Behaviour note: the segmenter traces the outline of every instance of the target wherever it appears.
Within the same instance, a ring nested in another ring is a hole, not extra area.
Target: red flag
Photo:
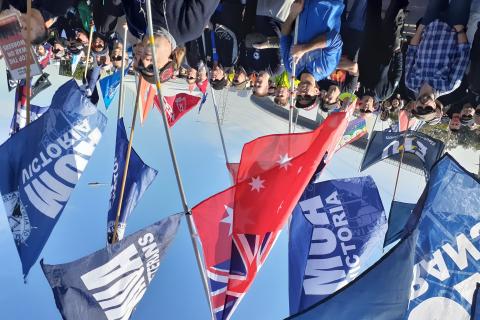
[[[197,105],[201,98],[196,96],[191,95],[184,93],[180,93],[174,96],[165,96],[164,98],[168,123],[170,128],[182,117],[190,110]],[[157,108],[161,111],[159,104],[158,98],[159,97],[155,96],[155,104]]]
[[[401,110],[399,113],[399,132],[403,132],[411,127],[415,124],[416,120],[411,118],[409,122],[408,111],[404,110]]]
[[[202,244],[210,286],[212,306],[216,319],[228,319],[243,297],[252,283],[258,271],[265,261],[278,235],[311,178],[324,158],[328,161],[328,157],[332,155],[347,126],[347,113],[339,112],[330,115],[316,130],[308,133],[271,135],[259,138],[246,144],[243,149],[235,185],[228,189],[204,201],[193,208],[192,212]]]
[[[233,183],[237,182],[236,181],[237,175],[238,173],[239,163],[226,163],[227,168],[231,176]]]
[[[203,94],[205,95],[207,90],[208,84],[208,79],[206,79],[202,82],[197,82],[196,84],[198,88],[202,93]]]

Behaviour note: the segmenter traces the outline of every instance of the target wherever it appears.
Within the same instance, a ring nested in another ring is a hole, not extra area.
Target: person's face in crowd
[[[189,68],[187,71],[187,76],[186,80],[188,84],[194,84],[197,80],[197,75],[198,73],[196,69],[194,68]]]
[[[210,79],[213,80],[221,80],[225,77],[225,73],[224,70],[217,65],[215,65],[212,69]]]
[[[459,113],[454,113],[449,123],[449,129],[452,131],[457,131],[459,130],[461,126],[460,115]]]
[[[241,68],[237,70],[236,69],[233,80],[233,84],[235,85],[243,83],[247,80],[248,76],[246,72]]]
[[[392,109],[396,109],[400,108],[401,104],[401,101],[399,99],[395,98],[393,100],[392,98],[391,105]]]
[[[374,106],[374,101],[373,97],[366,95],[361,98],[362,99],[357,100],[357,108],[359,111],[361,116],[363,117],[367,116],[371,114],[375,111]]]
[[[142,56],[140,60],[140,63],[143,67],[147,68],[153,64],[152,56],[152,52],[150,47],[144,47],[142,51]]]
[[[474,115],[475,123],[476,125],[480,125],[480,104],[479,104],[476,109],[475,112],[475,117]]]
[[[392,109],[392,103],[390,101],[386,100],[382,102],[382,105],[383,109],[388,111]]]
[[[339,87],[335,85],[331,85],[325,95],[324,98],[325,103],[330,105],[336,103],[341,92]]]
[[[97,37],[93,40],[92,49],[94,52],[98,52],[102,51],[105,47],[105,45],[104,40],[99,37]]]
[[[58,58],[63,56],[65,52],[65,49],[61,43],[55,42],[57,43],[54,43],[52,51],[55,55]]]
[[[301,105],[306,104],[301,102],[304,101],[315,99],[314,98],[319,96],[320,92],[319,88],[316,84],[315,78],[311,74],[307,73],[303,73],[301,76],[299,85],[296,92],[297,96],[297,102]]]
[[[469,103],[468,103],[464,105],[460,113],[460,119],[465,122],[472,120],[475,114],[475,110],[473,106]]]
[[[89,41],[89,37],[88,36],[85,32],[81,31],[77,31],[76,34],[76,39],[77,41],[82,43],[84,46],[88,46]]]
[[[199,83],[203,83],[206,79],[207,81],[207,72],[206,68],[202,68],[197,71],[196,82]]]
[[[133,67],[134,69],[138,67],[139,63],[140,63],[143,56],[143,47],[142,43],[136,43],[138,44],[134,45],[133,52]]]
[[[268,95],[271,96],[275,95],[276,90],[276,86],[274,82],[270,80],[269,81]]]
[[[39,45],[36,47],[36,51],[39,56],[44,56],[46,53],[45,47],[43,45]]]
[[[102,66],[109,65],[111,62],[110,57],[108,55],[100,56],[98,55],[94,58],[96,58],[97,65]]]
[[[170,57],[172,53],[172,46],[170,42],[166,37],[156,35],[154,41],[157,67],[160,71],[167,63],[171,61]],[[150,51],[150,45],[148,42],[148,38],[146,35],[143,39],[143,45],[146,50],[147,47]],[[145,64],[144,67],[148,67]],[[150,53],[151,56],[151,50]]]
[[[289,101],[290,95],[289,89],[286,87],[278,87],[276,89],[274,101],[277,104],[281,106],[287,106]]]
[[[112,65],[116,68],[121,68],[123,56],[123,45],[120,43],[116,43],[112,51],[111,58]],[[127,64],[127,59],[126,62]]]
[[[415,103],[413,107],[414,114],[423,115],[429,114],[434,112],[436,110],[436,106],[435,99],[433,95],[434,94],[424,94],[420,96],[419,96]]]
[[[253,87],[253,91],[254,95],[261,97],[266,96],[269,94],[269,80],[270,76],[267,72],[261,71],[257,76]]]

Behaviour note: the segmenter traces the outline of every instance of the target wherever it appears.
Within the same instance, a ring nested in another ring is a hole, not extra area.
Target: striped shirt
[[[447,24],[438,20],[436,20],[425,27],[420,44],[416,46],[409,45],[407,52],[405,66],[405,85],[417,95],[423,83],[427,83],[434,88],[437,97],[443,95],[450,93],[460,86],[461,82],[469,61],[469,53],[470,47],[468,43],[459,44],[457,38],[457,32]]]

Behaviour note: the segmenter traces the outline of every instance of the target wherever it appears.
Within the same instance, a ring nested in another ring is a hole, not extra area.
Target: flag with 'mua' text
[[[165,103],[164,104],[169,127],[171,127],[182,117],[189,111],[196,106],[201,99],[200,97],[195,96],[184,93],[180,93],[174,96],[165,96],[164,99]],[[155,104],[162,113],[160,106],[157,95],[155,97]]]
[[[22,264],[23,274],[26,276],[42,250],[90,159],[101,138],[107,120],[82,92],[74,80],[70,80],[58,89],[53,97],[49,110],[41,117],[8,139],[0,148],[0,189],[9,223]]]

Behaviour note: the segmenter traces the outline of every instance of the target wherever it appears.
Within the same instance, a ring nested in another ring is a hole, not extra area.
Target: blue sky
[[[107,112],[99,102],[99,109],[108,116],[109,122],[104,135],[41,255],[46,263],[53,264],[69,262],[91,253],[105,246],[106,224],[115,139],[117,100]],[[208,319],[209,313],[187,228],[187,224],[183,221],[175,241],[163,260],[155,278],[133,314],[132,319]],[[172,134],[188,201],[190,208],[205,198],[230,186],[230,179],[226,168],[210,97],[200,116],[194,111],[183,118],[173,127]],[[5,216],[4,207],[0,204],[0,260],[3,264],[0,273],[0,319],[60,319],[51,290],[37,262],[31,270],[27,284],[23,284],[20,261]],[[138,205],[128,222],[127,235],[164,217],[182,210],[160,115],[157,110],[152,110],[144,126],[138,124],[133,143],[135,149],[146,163],[159,171],[157,178]],[[232,319],[280,319],[288,316],[288,269],[287,234],[284,230],[251,288]],[[226,99],[224,130],[230,161],[238,161],[243,143],[264,134],[286,132],[289,125],[253,105],[248,98],[231,91],[226,97],[217,97],[221,107]],[[392,196],[396,167],[387,163],[380,163],[361,173],[357,173],[362,154],[349,148],[345,148],[338,152],[321,179],[344,178],[368,174],[372,175],[379,188],[385,208],[389,207]],[[424,186],[423,176],[402,170],[397,200],[415,202]],[[14,92],[8,93],[5,82],[0,87],[0,100],[4,106],[0,110],[0,143],[7,139],[14,98]],[[54,91],[69,78],[56,75],[57,67],[49,66],[50,79],[53,85],[34,99],[33,103],[44,106],[49,104]],[[130,127],[135,92],[134,83],[129,82],[127,86],[125,127]],[[167,95],[187,89],[185,83],[179,81],[165,86]],[[473,168],[478,159],[459,151],[461,161]],[[105,182],[109,186],[89,187],[87,182]],[[4,74],[5,64],[0,61],[0,74]]]

